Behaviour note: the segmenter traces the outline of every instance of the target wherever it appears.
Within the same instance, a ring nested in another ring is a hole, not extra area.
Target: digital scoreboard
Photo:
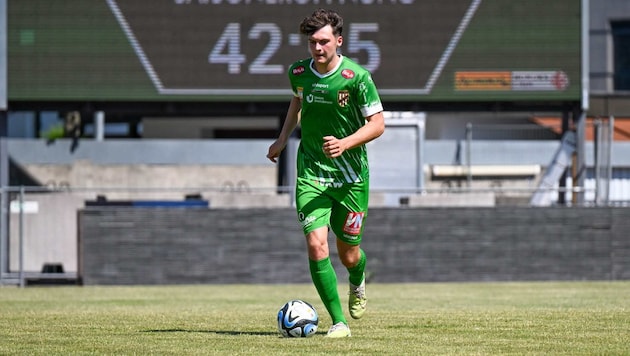
[[[356,60],[370,71],[384,100],[427,101],[580,100],[581,90],[581,27],[580,0],[529,1],[477,0],[120,0],[87,1],[78,0],[9,0],[9,100],[242,100],[285,100],[290,94],[286,71],[292,62],[309,56],[306,39],[298,30],[300,21],[319,7],[337,10],[344,18],[342,54]]]

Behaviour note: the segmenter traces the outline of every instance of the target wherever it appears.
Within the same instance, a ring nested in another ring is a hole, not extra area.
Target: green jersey
[[[369,176],[367,152],[364,145],[345,151],[339,158],[327,158],[322,149],[324,136],[334,136],[338,138],[349,136],[365,124],[365,118],[383,110],[377,90],[369,72],[354,61],[342,56],[336,68],[325,74],[318,73],[313,67],[312,59],[301,60],[293,64],[288,72],[293,92],[301,101],[301,140],[297,156],[297,173],[298,177],[316,180],[323,186],[337,186],[341,183],[350,183],[368,181]]]

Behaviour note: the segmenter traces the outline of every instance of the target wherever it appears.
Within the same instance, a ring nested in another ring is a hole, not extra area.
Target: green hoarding
[[[338,10],[345,19],[343,54],[355,59],[372,71],[374,79],[386,100],[462,102],[489,101],[579,101],[581,93],[581,0],[527,1],[484,0],[183,0],[8,0],[8,100],[38,101],[73,100],[116,101],[237,100],[284,100],[290,95],[286,71],[291,62],[308,56],[306,41],[297,31],[300,20],[319,6]]]

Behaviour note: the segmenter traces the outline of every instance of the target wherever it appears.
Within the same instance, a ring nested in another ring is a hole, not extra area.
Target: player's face
[[[342,42],[342,36],[335,35],[331,26],[328,25],[315,32],[310,36],[308,38],[309,50],[318,71],[324,73],[334,68],[338,59],[337,52],[337,48],[341,46]]]

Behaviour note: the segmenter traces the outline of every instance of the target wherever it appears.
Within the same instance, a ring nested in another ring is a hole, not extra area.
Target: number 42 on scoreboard
[[[254,59],[249,63],[247,73],[252,74],[273,75],[285,73],[284,65],[270,63],[271,59],[283,45],[283,36],[280,27],[274,23],[255,23],[247,33],[247,40],[258,40],[267,37],[268,39],[262,50],[256,54]],[[241,24],[233,22],[227,24],[208,56],[208,63],[213,64],[226,64],[228,74],[240,74],[242,65],[247,63],[246,55],[241,50]],[[374,72],[379,68],[381,60],[381,53],[378,44],[374,41],[360,38],[361,33],[377,33],[379,29],[378,23],[350,23],[347,42],[347,52],[351,55],[355,55],[365,51],[366,63],[361,63],[369,72]],[[300,34],[289,34],[287,42],[290,46],[300,46]],[[352,58],[357,62],[357,58]]]

